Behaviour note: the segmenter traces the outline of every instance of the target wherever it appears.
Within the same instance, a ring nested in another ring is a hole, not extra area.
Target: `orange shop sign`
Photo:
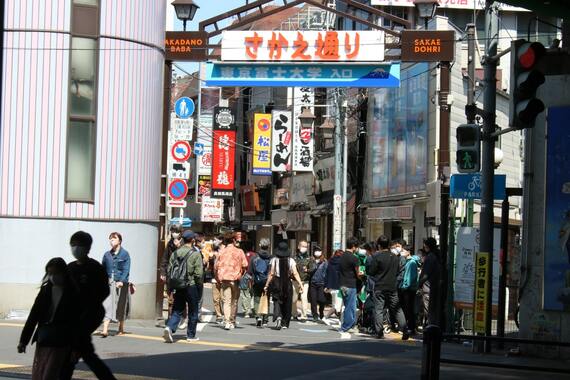
[[[206,61],[207,55],[207,34],[204,32],[168,32],[167,30],[165,38],[165,59],[173,61]]]
[[[403,62],[449,61],[453,61],[455,45],[454,40],[454,31],[407,31],[405,30],[401,32],[401,58]]]
[[[241,61],[280,62],[286,61],[299,62],[324,61],[335,62],[378,62],[384,60],[384,31],[224,31],[222,38],[222,48],[221,57],[222,61]]]

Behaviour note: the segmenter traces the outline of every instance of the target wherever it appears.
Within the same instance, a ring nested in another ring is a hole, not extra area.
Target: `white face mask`
[[[319,257],[322,255],[322,251],[315,251],[314,254],[314,256],[318,258]]]
[[[88,250],[86,247],[76,246],[72,246],[71,249],[72,255],[78,260],[84,259],[88,254]]]
[[[392,254],[397,255],[399,254],[399,252],[397,248],[391,248],[390,251]]]
[[[304,247],[300,247],[302,248],[299,248],[300,253],[306,253],[308,249],[309,248]]]
[[[358,250],[358,252],[360,255],[364,255],[366,254],[366,250],[361,248]]]

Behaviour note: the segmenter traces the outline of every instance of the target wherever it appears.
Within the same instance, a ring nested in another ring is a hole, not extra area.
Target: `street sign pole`
[[[489,255],[489,267],[486,278],[487,286],[485,329],[485,336],[491,336],[492,332],[492,286],[491,275],[493,271],[493,244],[494,208],[493,189],[494,167],[494,140],[490,135],[495,131],[496,93],[496,71],[497,63],[495,59],[489,59],[497,54],[498,34],[498,9],[492,0],[487,0],[485,12],[486,37],[486,56],[483,61],[484,69],[484,101],[482,157],[481,165],[482,169],[481,187],[482,191],[480,223],[480,253]],[[485,352],[491,352],[491,342],[487,340],[484,348]]]
[[[333,217],[333,251],[335,250],[344,248],[342,244],[344,240],[343,235],[344,230],[343,226],[345,223],[346,215],[343,215],[342,196],[344,194],[343,187],[345,185],[343,181],[344,177],[343,172],[343,135],[342,131],[344,118],[343,99],[342,89],[335,89],[333,95],[334,103],[336,106],[336,113],[334,134],[335,156],[335,179],[334,194]]]

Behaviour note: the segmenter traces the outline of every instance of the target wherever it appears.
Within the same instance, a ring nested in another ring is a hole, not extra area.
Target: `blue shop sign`
[[[206,86],[236,86],[259,87],[358,87],[373,88],[400,87],[400,63],[376,64],[329,64],[320,62],[303,64],[271,63],[264,64],[250,63],[208,63],[206,71]]]

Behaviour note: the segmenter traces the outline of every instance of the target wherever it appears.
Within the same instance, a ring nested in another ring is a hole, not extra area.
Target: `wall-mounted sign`
[[[165,59],[172,61],[207,61],[207,33],[194,31],[188,32],[175,32],[167,31],[165,39]]]
[[[235,169],[236,132],[235,117],[235,111],[229,107],[215,107],[214,114],[213,133],[212,146],[213,144],[212,167],[212,198],[232,198],[234,193]]]
[[[271,118],[272,114],[261,114],[257,113],[254,114],[253,137],[253,160],[252,171],[254,175],[271,175]]]
[[[490,278],[489,264],[490,260],[490,256],[488,252],[477,252],[475,260],[475,294],[473,315],[474,333],[484,333],[486,329],[487,311],[487,298],[488,300],[487,290],[489,286]]]
[[[317,187],[318,192],[323,192],[330,191],[334,190],[335,178],[335,157],[329,157],[324,159],[319,160],[314,166],[314,171]]]
[[[294,61],[298,62],[317,61],[347,61],[351,62],[366,61],[378,62],[384,60],[384,31],[224,31],[222,37],[221,61]]]
[[[271,170],[274,172],[283,172],[291,170],[291,163],[292,149],[291,145],[292,139],[292,113],[288,111],[273,110],[272,113],[272,122],[273,126],[272,131],[272,142],[271,165]]]
[[[407,30],[401,30],[401,60],[404,62],[424,62],[429,61],[433,62],[446,61],[453,61],[455,53],[455,35],[454,31],[429,31]]]
[[[366,64],[358,65],[342,63],[336,64],[292,64],[266,63],[262,64],[252,63],[206,63],[206,86],[249,87],[364,87],[370,88],[383,87],[400,87],[400,64],[396,63],[390,64]]]
[[[198,175],[196,190],[196,201],[197,203],[201,203],[204,196],[210,196],[211,194],[211,175]]]
[[[223,218],[223,199],[217,199],[206,196],[202,198],[201,211],[201,222],[221,222]]]
[[[299,88],[295,87],[293,93],[294,97],[293,130],[293,144],[292,171],[312,171],[314,159],[314,146],[313,124],[307,127],[302,126],[299,117],[305,108],[310,109],[314,114],[314,108],[313,106],[315,101],[314,88],[304,87]]]
[[[191,174],[191,166],[189,162],[171,162],[169,165],[168,177],[172,179],[176,178],[181,179],[189,179]]]
[[[212,146],[204,146],[203,151],[201,155],[196,157],[197,163],[197,175],[211,175],[212,165]]]

